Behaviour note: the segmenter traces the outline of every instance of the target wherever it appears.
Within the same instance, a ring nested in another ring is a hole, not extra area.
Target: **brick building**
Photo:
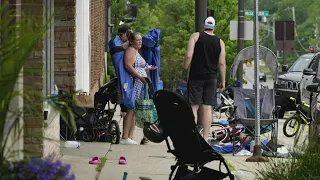
[[[54,92],[55,85],[60,89],[70,91],[81,90],[85,95],[78,95],[76,98],[83,104],[92,105],[92,99],[94,94],[103,82],[105,75],[104,36],[105,0],[0,0],[0,3],[9,2],[10,8],[18,11],[31,10],[32,13],[44,19],[49,19],[54,11],[55,15],[51,24],[46,33],[46,39],[39,43],[27,61],[23,69],[23,77],[19,80],[24,85],[17,85],[17,88],[23,91],[30,99],[25,98],[14,101],[15,107],[18,102],[19,107],[23,107],[23,117],[24,127],[23,136],[16,145],[15,149],[23,149],[32,156],[45,156],[53,152],[58,154],[60,150],[60,118],[59,114],[50,109],[46,109],[43,102],[43,97],[50,95]],[[44,119],[43,115],[44,109],[49,110],[47,119]],[[47,138],[59,141],[46,140],[46,138]],[[27,105],[33,104],[32,108]]]

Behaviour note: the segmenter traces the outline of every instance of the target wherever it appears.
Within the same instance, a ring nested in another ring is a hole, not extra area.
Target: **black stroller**
[[[186,180],[223,179],[229,176],[230,180],[234,180],[234,175],[230,171],[223,157],[212,149],[205,141],[199,133],[198,133],[196,125],[194,121],[194,116],[191,107],[183,96],[174,92],[166,90],[160,90],[154,93],[153,98],[158,114],[160,124],[168,137],[165,139],[168,148],[168,152],[173,154],[176,157],[177,163],[171,167],[171,172],[169,178],[171,180],[175,171],[178,170],[175,174],[174,180]],[[219,171],[205,167],[204,166],[208,163],[216,160],[220,161],[219,166]],[[168,138],[169,136],[175,149],[171,149]],[[226,173],[222,172],[221,167],[222,162],[226,169]],[[192,167],[192,170],[188,169]]]
[[[109,82],[105,84],[95,93],[94,98],[94,107],[83,107],[75,105],[70,105],[74,116],[77,129],[76,133],[72,133],[70,126],[70,120],[60,120],[60,135],[63,139],[67,140],[72,139],[77,139],[82,140],[87,142],[98,141],[112,142],[113,143],[118,144],[120,140],[120,130],[119,125],[117,121],[112,119],[116,111],[117,103],[117,93],[118,83],[117,78],[112,78]],[[72,98],[66,94],[65,97]]]

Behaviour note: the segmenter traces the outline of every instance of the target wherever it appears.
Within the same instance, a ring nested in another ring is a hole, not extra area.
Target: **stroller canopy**
[[[263,60],[268,68],[269,68],[272,74],[272,76],[274,80],[277,78],[278,68],[278,64],[276,55],[269,49],[263,46],[259,46],[259,54],[260,60]],[[249,46],[240,51],[237,55],[235,59],[231,68],[230,75],[232,79],[234,79],[237,71],[238,66],[241,61],[244,61],[250,59],[254,59],[254,46]]]

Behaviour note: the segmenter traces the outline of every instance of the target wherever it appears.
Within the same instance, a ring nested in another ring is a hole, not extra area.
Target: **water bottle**
[[[128,174],[129,173],[125,172],[124,171],[123,180],[127,180],[127,176]]]
[[[80,146],[80,143],[76,141],[66,141],[65,143],[65,147],[68,148],[78,148],[79,150]]]

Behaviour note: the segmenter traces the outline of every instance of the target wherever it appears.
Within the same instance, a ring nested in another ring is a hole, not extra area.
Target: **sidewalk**
[[[81,149],[64,148],[63,142],[61,142],[61,154],[63,163],[67,163],[71,164],[71,169],[75,174],[77,180],[92,180],[96,179],[103,180],[121,180],[124,172],[128,172],[128,180],[139,180],[139,177],[147,177],[153,180],[159,180],[168,179],[170,172],[170,166],[175,164],[175,159],[173,155],[167,152],[167,147],[165,142],[158,144],[150,142],[148,145],[124,145],[99,142],[81,142]],[[244,162],[249,156],[240,156],[224,155],[225,159],[234,166],[236,167],[236,172],[234,174],[240,175],[241,179],[250,180],[254,180],[254,174],[245,171],[254,171],[257,167],[256,163]],[[91,165],[87,162],[94,156],[102,157],[106,157],[106,163],[99,174],[96,170],[96,165]],[[142,129],[136,127],[134,140],[138,142],[142,139],[143,135]],[[118,163],[120,155],[126,157],[128,164],[126,165],[119,165]],[[213,161],[206,166],[216,169],[218,169],[219,165],[218,161]],[[119,110],[118,110],[113,118],[121,122],[120,127],[122,132],[122,120],[120,121]],[[224,168],[222,165],[222,169],[224,172]]]
[[[104,157],[109,150],[112,144],[108,143],[98,142],[80,142],[81,145],[79,149],[71,148],[66,148],[64,147],[64,143],[65,142],[61,141],[60,152],[62,156],[61,160],[62,160],[63,163],[72,165],[71,166],[71,171],[75,174],[76,178],[76,180],[95,180],[97,173],[96,169],[96,165],[93,165],[89,164],[89,160],[91,160],[93,156],[98,156],[99,158]]]

